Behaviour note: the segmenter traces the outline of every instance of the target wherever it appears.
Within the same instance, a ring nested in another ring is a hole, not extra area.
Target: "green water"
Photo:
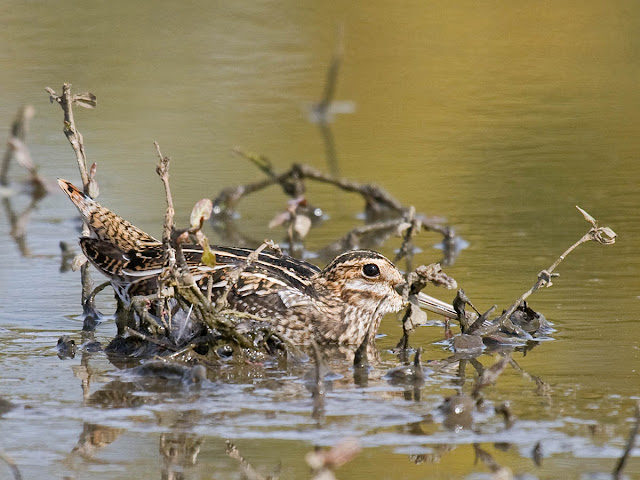
[[[11,237],[10,211],[18,214],[28,208],[29,197],[17,193],[4,202],[0,223],[0,396],[18,406],[0,418],[0,448],[17,462],[25,478],[157,478],[180,471],[186,479],[241,478],[239,465],[224,453],[229,438],[264,476],[280,471],[281,478],[309,478],[304,456],[316,445],[332,446],[345,437],[358,437],[364,451],[336,473],[339,478],[488,478],[488,467],[474,463],[473,443],[478,443],[502,465],[535,478],[591,478],[611,471],[624,446],[640,391],[638,211],[640,171],[640,4],[623,2],[419,2],[285,3],[255,2],[5,2],[0,7],[0,137],[7,137],[12,117],[24,102],[37,108],[26,143],[43,176],[79,181],[74,156],[63,134],[61,108],[50,104],[44,88],[71,82],[75,92],[90,91],[98,97],[98,109],[75,111],[78,127],[84,135],[89,161],[98,163],[101,202],[154,235],[160,235],[164,212],[163,189],[155,173],[155,140],[172,159],[171,179],[179,222],[186,222],[192,205],[202,197],[213,197],[224,187],[263,178],[254,166],[230,153],[236,145],[268,156],[279,171],[298,161],[328,172],[325,144],[317,126],[308,121],[308,106],[320,98],[339,23],[344,23],[345,50],[335,100],[355,102],[355,113],[337,116],[331,126],[340,174],[354,181],[378,183],[401,202],[451,225],[470,244],[447,269],[480,308],[505,307],[536,281],[536,275],[588,229],[574,205],[579,205],[620,235],[615,246],[584,245],[562,263],[553,287],[533,295],[533,306],[554,323],[554,339],[514,358],[526,373],[542,378],[553,389],[549,396],[539,395],[532,379],[510,368],[486,394],[490,407],[508,400],[518,420],[510,430],[489,410],[477,414],[474,432],[449,432],[436,406],[456,391],[454,373],[433,375],[421,390],[421,401],[407,401],[403,391],[378,378],[398,362],[388,351],[401,333],[394,316],[384,320],[379,343],[383,360],[365,389],[355,385],[346,364],[327,399],[325,423],[319,426],[311,417],[312,401],[298,374],[271,367],[225,372],[198,391],[127,383],[124,391],[103,353],[80,354],[73,360],[59,361],[54,348],[60,335],[68,334],[81,344],[79,275],[59,272],[59,241],[76,242],[75,211],[62,194],[49,195],[31,214],[25,242],[30,255],[24,257]],[[360,223],[361,199],[323,186],[310,186],[308,195],[330,218],[309,234],[308,247],[320,248]],[[248,238],[284,240],[283,231],[267,229],[271,218],[286,207],[286,198],[274,187],[241,203],[235,225]],[[439,327],[424,327],[413,336],[412,343],[425,349],[425,360],[448,357]],[[418,235],[416,263],[439,261],[438,234]],[[86,430],[97,432],[99,446],[86,457],[71,453]],[[106,344],[116,331],[112,320],[97,327],[96,339]],[[640,472],[637,446],[626,470],[630,479]],[[534,466],[530,453],[538,441],[543,449],[542,467]],[[401,243],[393,238],[379,249],[390,256]],[[106,292],[98,302],[105,313],[114,305]],[[10,177],[15,187],[24,174],[13,164]],[[432,460],[415,465],[409,455],[429,455]],[[166,444],[184,453],[171,463]],[[429,288],[428,293],[451,300],[450,292]],[[505,452],[493,446],[500,442],[512,445]],[[0,463],[0,477],[11,477]],[[224,241],[209,230],[213,242]]]

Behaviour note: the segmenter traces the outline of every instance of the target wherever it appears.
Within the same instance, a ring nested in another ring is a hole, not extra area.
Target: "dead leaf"
[[[617,235],[611,228],[607,227],[596,228],[595,236],[595,240],[600,243],[604,245],[610,245],[615,243]]]
[[[304,239],[309,232],[312,225],[310,218],[305,215],[297,215],[295,219],[294,226],[294,230],[300,239]]]
[[[191,213],[190,219],[190,223],[193,229],[197,229],[201,228],[204,221],[208,220],[212,213],[213,209],[213,205],[211,200],[207,198],[198,201],[194,206]]]
[[[576,207],[581,213],[585,219],[587,221],[593,225],[595,227],[597,227],[597,221],[588,213],[584,210],[578,206],[576,204]]]

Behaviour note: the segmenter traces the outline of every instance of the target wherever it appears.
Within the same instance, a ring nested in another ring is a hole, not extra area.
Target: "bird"
[[[401,311],[406,303],[399,291],[405,283],[405,279],[397,267],[386,257],[372,250],[351,250],[338,255],[323,269],[305,261],[264,249],[253,262],[248,263],[247,259],[255,250],[245,248],[213,245],[209,248],[215,255],[215,264],[211,266],[202,262],[203,248],[199,245],[182,244],[182,248],[190,273],[204,291],[210,283],[213,300],[227,291],[227,303],[232,310],[251,314],[263,320],[294,344],[308,345],[312,340],[320,344],[361,345],[370,331],[376,333],[385,314]],[[164,250],[161,242],[98,203],[68,181],[58,178],[59,185],[75,205],[89,228],[90,235],[80,237],[79,243],[85,256],[98,270],[109,278],[116,294],[126,307],[134,296],[157,293],[159,276],[164,269]],[[420,292],[418,299],[421,307],[450,318],[457,318],[457,314],[451,305]],[[231,289],[226,288],[232,272],[241,269]]]

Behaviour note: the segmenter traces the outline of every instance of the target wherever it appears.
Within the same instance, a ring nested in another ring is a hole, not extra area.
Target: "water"
[[[488,467],[474,464],[473,443],[479,443],[500,464],[533,478],[591,478],[611,470],[625,443],[640,390],[638,221],[640,63],[639,8],[634,2],[457,3],[387,5],[380,2],[312,5],[259,3],[201,4],[103,2],[90,5],[64,2],[7,2],[0,7],[0,123],[4,137],[19,105],[33,103],[37,111],[26,141],[43,177],[79,181],[73,155],[63,134],[61,109],[49,103],[44,88],[71,82],[75,92],[90,91],[99,97],[96,111],[76,110],[76,121],[85,139],[89,161],[99,162],[100,201],[154,235],[159,235],[165,208],[161,185],[156,176],[153,140],[172,158],[171,179],[179,222],[186,222],[193,203],[226,187],[263,178],[254,166],[230,153],[235,146],[267,155],[279,171],[298,161],[329,171],[322,134],[307,118],[307,106],[320,99],[338,23],[345,24],[345,52],[335,99],[355,102],[355,113],[337,116],[331,126],[341,176],[360,182],[374,182],[417,211],[445,218],[469,244],[448,270],[482,310],[496,303],[504,308],[535,282],[536,275],[588,229],[574,205],[578,204],[620,235],[615,246],[583,245],[562,263],[553,287],[536,293],[530,301],[554,323],[553,340],[513,356],[525,373],[539,377],[553,388],[549,396],[538,394],[533,379],[511,368],[485,393],[489,407],[509,400],[518,421],[508,430],[490,408],[476,415],[474,432],[448,432],[437,406],[456,391],[455,372],[433,374],[414,401],[379,377],[398,362],[388,351],[400,337],[396,318],[384,319],[378,344],[383,356],[367,387],[355,386],[348,365],[332,365],[341,374],[327,398],[325,423],[311,419],[312,400],[301,378],[307,367],[255,366],[218,371],[199,389],[120,378],[102,353],[81,353],[71,360],[59,360],[54,348],[60,335],[68,334],[81,344],[79,275],[59,272],[59,241],[76,242],[75,212],[63,194],[50,195],[30,214],[24,258],[10,235],[10,210],[19,214],[30,204],[27,195],[17,194],[5,200],[0,217],[0,396],[18,406],[0,418],[0,448],[17,462],[25,478],[152,478],[182,470],[186,478],[242,478],[238,464],[226,455],[224,439],[230,439],[263,476],[280,471],[281,478],[308,478],[305,455],[316,445],[333,446],[346,436],[358,437],[364,451],[337,472],[338,478],[487,478]],[[312,184],[308,196],[330,216],[308,239],[309,248],[319,248],[355,226],[364,203],[355,196]],[[236,228],[250,238],[283,240],[283,233],[266,226],[287,200],[275,187],[240,203]],[[412,345],[425,348],[424,359],[447,358],[440,328],[424,327],[412,337]],[[440,259],[438,235],[426,232],[415,240],[422,251],[415,260],[426,264]],[[106,344],[116,331],[112,321],[98,326],[95,339]],[[71,451],[92,435],[97,448],[85,457]],[[541,468],[533,465],[530,452],[540,440],[544,457]],[[631,479],[640,471],[637,446],[626,470]],[[103,311],[111,312],[112,302],[107,292],[98,299]],[[390,256],[400,241],[392,239],[380,249]],[[15,164],[10,173],[15,186],[23,174]],[[450,299],[450,292],[428,288],[429,293]]]

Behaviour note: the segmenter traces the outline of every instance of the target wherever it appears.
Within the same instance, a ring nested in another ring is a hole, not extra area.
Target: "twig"
[[[82,134],[76,129],[72,106],[74,103],[85,108],[94,108],[96,105],[96,97],[90,93],[77,94],[72,96],[70,83],[64,83],[62,89],[62,95],[57,95],[55,91],[49,87],[44,88],[50,95],[50,99],[51,103],[56,102],[60,105],[64,113],[64,125],[63,130],[75,153],[83,186],[84,192],[93,198],[94,196],[90,190],[90,173],[87,167],[87,161]]]
[[[146,342],[151,343],[166,349],[176,352],[177,351],[176,347],[169,343],[156,339],[155,337],[146,335],[130,327],[126,327],[125,332],[130,335],[138,338]]]
[[[480,335],[488,335],[494,333],[502,328],[515,333],[524,337],[531,336],[520,328],[513,324],[509,318],[522,303],[532,294],[542,287],[548,287],[552,286],[551,278],[558,275],[553,273],[555,269],[566,257],[570,253],[579,246],[590,241],[595,241],[603,245],[610,245],[614,243],[617,235],[610,227],[598,227],[598,222],[591,215],[576,205],[576,207],[591,225],[590,230],[579,240],[571,246],[547,269],[541,271],[538,275],[538,281],[514,303],[490,326],[478,329],[476,333]]]
[[[420,221],[416,219],[415,210],[414,206],[410,206],[405,216],[405,220],[408,224],[403,236],[403,242],[397,254],[394,259],[394,263],[396,263],[403,258],[409,256],[413,250],[413,243],[412,241],[416,234],[420,232],[421,225]]]
[[[620,479],[621,477],[627,461],[634,447],[636,437],[640,428],[640,402],[637,402],[635,408],[635,422],[630,432],[628,441],[624,452],[622,456],[618,461],[613,471],[613,478],[616,480]]]
[[[175,209],[174,209],[169,182],[169,171],[170,157],[166,157],[162,155],[158,142],[153,142],[159,157],[159,162],[156,168],[157,175],[159,175],[164,187],[167,206],[162,237],[163,244],[169,244],[171,240],[171,235],[174,224]]]
[[[344,179],[334,177],[324,173],[310,166],[302,164],[295,164],[288,170],[282,174],[269,173],[270,179],[245,185],[223,190],[213,202],[216,207],[226,203],[230,208],[229,202],[236,203],[244,196],[276,183],[282,186],[287,194],[296,197],[304,193],[304,187],[296,183],[308,178],[333,185],[348,192],[359,193],[374,210],[379,211],[383,207],[402,214],[407,210],[404,206],[381,188],[373,184],[362,184]],[[259,165],[254,159],[259,158],[254,155],[245,153],[242,149],[237,148],[233,151]],[[297,186],[292,189],[292,183]]]
[[[217,297],[214,310],[219,311],[226,307],[227,303],[227,297],[238,281],[241,275],[252,263],[258,259],[261,252],[266,248],[271,248],[277,251],[280,249],[272,240],[264,240],[262,244],[250,254],[247,257],[243,264],[235,268],[228,276],[226,280],[227,283],[223,292]]]
[[[346,234],[323,248],[322,251],[334,255],[339,252],[343,252],[346,250],[355,248],[359,245],[363,236],[378,233],[380,237],[384,232],[386,238],[390,235],[385,232],[397,232],[400,226],[406,223],[404,218],[394,218],[396,219],[375,222],[368,224],[359,226],[354,228]]]

